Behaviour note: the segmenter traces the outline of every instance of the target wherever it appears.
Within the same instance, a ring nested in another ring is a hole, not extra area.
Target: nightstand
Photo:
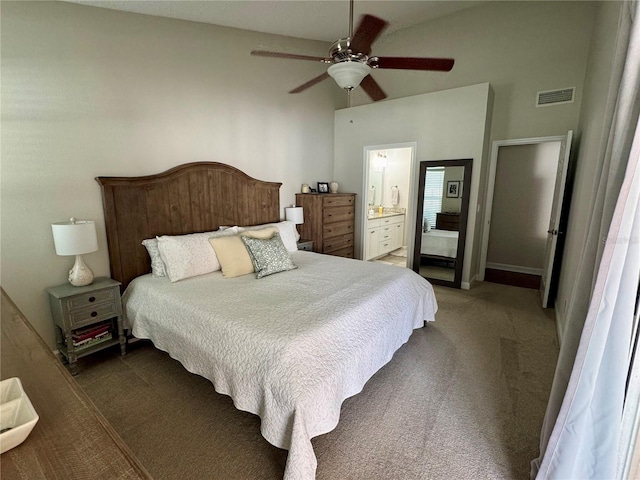
[[[120,283],[109,278],[102,277],[95,279],[91,285],[80,287],[76,287],[68,283],[47,289],[49,295],[50,305],[56,332],[56,341],[59,352],[68,363],[69,372],[73,375],[77,374],[77,359],[120,343],[121,356],[126,354],[126,338],[124,334],[122,319],[122,309],[120,295]]]
[[[300,239],[297,243],[298,250],[311,251],[313,251],[313,241]]]

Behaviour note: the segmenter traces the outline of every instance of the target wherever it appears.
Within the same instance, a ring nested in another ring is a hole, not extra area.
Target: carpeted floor
[[[557,356],[556,330],[550,312],[540,309],[537,291],[483,282],[469,291],[435,287],[440,308],[436,322],[414,332],[408,343],[367,384],[362,392],[343,403],[340,422],[335,430],[312,440],[318,460],[318,480],[366,479],[370,480],[459,479],[528,479],[529,461],[537,455],[538,438]],[[270,445],[260,435],[258,416],[236,410],[230,398],[216,393],[208,380],[189,373],[176,361],[145,342],[136,343],[125,358],[120,358],[114,348],[81,360],[77,380],[155,479],[202,479],[251,480],[282,478],[287,453]]]

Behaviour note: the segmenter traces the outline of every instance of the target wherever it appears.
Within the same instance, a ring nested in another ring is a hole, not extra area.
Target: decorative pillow
[[[285,220],[277,223],[259,225],[248,227],[238,227],[239,232],[259,230],[273,226],[277,227],[282,241],[288,252],[292,252],[297,251],[297,241],[301,238],[297,230],[294,222]]]
[[[158,247],[158,242],[156,238],[151,239],[146,239],[142,241],[142,244],[146,249],[149,255],[151,262],[152,275],[155,277],[164,277],[166,276],[164,264],[163,264]]]
[[[165,271],[171,282],[175,282],[184,279],[209,273],[219,270],[221,267],[214,250],[209,242],[209,237],[230,236],[239,233],[235,227],[219,232],[210,232],[173,236],[165,236],[157,237],[158,247]]]
[[[214,237],[209,239],[212,246],[220,263],[222,271],[224,277],[231,278],[248,274],[254,272],[254,268],[253,263],[245,245],[240,237],[243,236],[266,239],[271,237],[279,231],[275,226],[263,229],[244,232],[239,235],[228,236],[224,237]]]
[[[276,233],[269,239],[260,239],[243,236],[240,238],[245,244],[253,262],[254,268],[256,272],[256,278],[262,278],[269,275],[298,268],[291,260],[289,253],[281,240],[280,235]]]

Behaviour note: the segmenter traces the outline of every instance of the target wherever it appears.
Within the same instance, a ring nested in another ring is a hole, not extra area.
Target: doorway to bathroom
[[[411,224],[415,211],[414,190],[414,174],[416,163],[416,142],[370,146],[364,147],[364,175],[361,199],[363,225],[361,249],[363,260],[380,262],[404,267],[408,267],[407,258],[411,258],[411,253],[414,233]]]

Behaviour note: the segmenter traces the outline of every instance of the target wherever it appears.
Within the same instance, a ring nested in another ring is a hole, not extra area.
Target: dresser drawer
[[[344,206],[353,206],[355,199],[353,195],[335,196],[330,195],[323,197],[323,207]]]
[[[108,288],[74,296],[67,299],[67,306],[68,310],[72,310],[91,306],[102,302],[113,301],[115,298],[116,289],[112,288]]]
[[[348,246],[350,247],[346,247],[330,252],[326,252],[329,254],[335,256],[343,257],[348,258],[354,258],[354,250],[353,246]]]
[[[108,319],[119,315],[119,314],[116,302],[108,302],[95,305],[96,306],[75,310],[69,312],[69,317],[72,329],[80,327],[87,323],[94,323],[102,319]]]
[[[331,252],[345,247],[349,247],[353,248],[354,236],[352,233],[343,235],[323,240],[323,252],[326,253],[331,253]]]
[[[323,211],[323,223],[348,222],[353,222],[355,211],[354,206],[342,206],[338,207],[325,208]]]
[[[323,235],[325,239],[327,239],[338,236],[346,234],[353,234],[353,222],[343,222],[327,224],[323,227]]]

